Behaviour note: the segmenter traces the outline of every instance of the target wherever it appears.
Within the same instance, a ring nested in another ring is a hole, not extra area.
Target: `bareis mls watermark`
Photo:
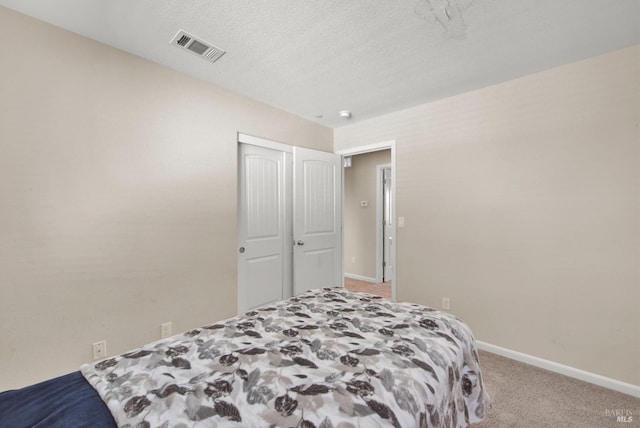
[[[605,409],[605,416],[608,418],[615,419],[616,422],[627,423],[633,423],[633,413],[631,410],[623,409]]]

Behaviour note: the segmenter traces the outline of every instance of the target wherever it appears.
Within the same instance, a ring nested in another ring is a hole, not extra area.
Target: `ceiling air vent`
[[[216,47],[210,43],[206,42],[191,35],[182,30],[179,30],[170,43],[174,45],[187,50],[194,54],[199,56],[212,63],[216,61],[225,54],[225,51]]]

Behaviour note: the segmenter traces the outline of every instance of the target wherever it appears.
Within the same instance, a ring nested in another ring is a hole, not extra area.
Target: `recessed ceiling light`
[[[350,119],[352,115],[350,111],[348,110],[344,110],[339,112],[339,116],[346,119]]]

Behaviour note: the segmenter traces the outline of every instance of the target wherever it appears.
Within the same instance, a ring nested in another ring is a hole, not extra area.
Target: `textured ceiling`
[[[319,1],[281,0],[0,0],[0,4],[26,14],[266,103],[332,127],[339,126],[504,81],[559,65],[640,43],[640,0],[328,0]],[[213,64],[168,44],[180,28],[227,51],[219,61]],[[352,110],[354,118],[347,120],[338,117],[338,110]]]

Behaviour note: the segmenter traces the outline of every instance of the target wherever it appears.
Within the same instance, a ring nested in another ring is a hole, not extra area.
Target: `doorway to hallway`
[[[376,284],[391,281],[393,269],[391,254],[393,244],[391,206],[392,208],[391,153],[389,149],[351,156],[350,162],[345,162],[344,175],[344,261],[345,277]]]

